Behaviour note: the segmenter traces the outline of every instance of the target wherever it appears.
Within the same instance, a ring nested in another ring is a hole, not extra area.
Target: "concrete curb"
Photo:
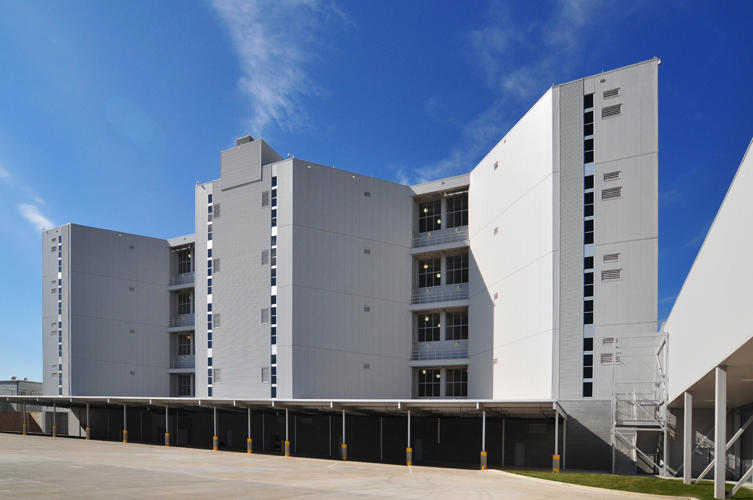
[[[487,469],[487,471],[497,473],[509,477],[520,478],[526,480],[551,484],[554,483],[578,489],[584,489],[596,492],[607,492],[616,494],[622,496],[633,498],[658,498],[656,497],[690,500],[700,500],[695,497],[677,496],[653,494],[633,492],[621,490],[610,489],[557,481],[528,476],[494,469]]]

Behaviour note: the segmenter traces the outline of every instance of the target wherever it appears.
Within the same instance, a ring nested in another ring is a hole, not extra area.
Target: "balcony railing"
[[[174,327],[193,326],[195,323],[194,314],[184,314],[180,315],[175,315],[170,317],[169,326]]]
[[[468,239],[468,226],[461,226],[459,227],[449,228],[441,230],[422,233],[414,233],[412,243],[412,247],[415,248],[466,240]]]
[[[195,359],[193,355],[189,356],[180,356],[170,359],[170,369],[191,369],[195,368]]]
[[[467,344],[464,349],[459,349],[438,351],[424,350],[412,352],[411,360],[416,361],[433,360],[444,360],[463,359],[468,357]]]
[[[192,283],[195,281],[195,272],[186,272],[188,273],[175,274],[171,276],[170,284],[171,286],[176,285],[180,285]]]
[[[468,299],[469,295],[467,283],[456,284],[433,287],[413,289],[411,304],[422,304],[434,302],[439,302]]]

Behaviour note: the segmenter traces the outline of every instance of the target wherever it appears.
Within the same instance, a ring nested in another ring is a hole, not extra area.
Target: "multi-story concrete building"
[[[201,398],[469,398],[517,401],[555,401],[588,424],[579,439],[592,441],[609,453],[613,393],[619,381],[653,383],[657,372],[618,361],[617,339],[646,338],[657,344],[657,247],[658,59],[551,87],[468,174],[407,186],[280,155],[261,139],[242,138],[221,154],[220,178],[195,187],[195,234],[162,240],[69,224],[44,232],[43,246],[45,394],[74,395],[193,396]],[[592,454],[582,462],[603,460],[603,454]]]

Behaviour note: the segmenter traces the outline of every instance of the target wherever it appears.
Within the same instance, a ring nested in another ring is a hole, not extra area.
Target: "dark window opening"
[[[420,369],[418,377],[418,387],[419,397],[440,397],[440,369]]]
[[[420,260],[419,263],[419,288],[432,287],[441,285],[441,258],[430,258],[432,259]]]
[[[469,261],[467,253],[459,255],[449,256],[446,258],[447,270],[447,284],[468,283],[468,265]]]
[[[462,310],[460,311],[448,311],[445,318],[446,324],[446,340],[468,340],[468,310]]]
[[[440,313],[427,313],[419,316],[418,321],[417,342],[423,342],[440,341]]]
[[[459,227],[468,225],[468,197],[467,193],[463,193],[451,196],[447,196],[447,227]]]
[[[419,204],[419,231],[420,233],[438,230],[441,230],[441,200],[437,199]]]

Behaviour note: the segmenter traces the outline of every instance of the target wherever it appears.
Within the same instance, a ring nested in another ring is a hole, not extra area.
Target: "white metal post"
[[[411,419],[411,415],[410,410],[408,410],[407,415],[407,448],[411,448],[411,427],[410,423]]]
[[[482,412],[482,434],[481,447],[481,451],[484,452],[486,451],[485,445],[486,439],[486,414],[485,410],[483,411]]]
[[[714,497],[718,499],[722,499],[726,497],[725,483],[726,477],[726,385],[727,372],[725,367],[716,367],[715,372],[715,421],[714,462]]]
[[[556,411],[555,414],[555,435],[554,450],[554,454],[557,455],[559,454],[559,415]]]
[[[683,441],[683,482],[686,484],[690,484],[692,480],[692,469],[693,443],[692,415],[693,407],[693,397],[691,393],[685,391],[684,396],[684,418]]]
[[[666,402],[663,407],[663,449],[662,472],[662,477],[668,477],[669,473],[669,462],[670,456],[669,449],[668,420],[668,411]]]

